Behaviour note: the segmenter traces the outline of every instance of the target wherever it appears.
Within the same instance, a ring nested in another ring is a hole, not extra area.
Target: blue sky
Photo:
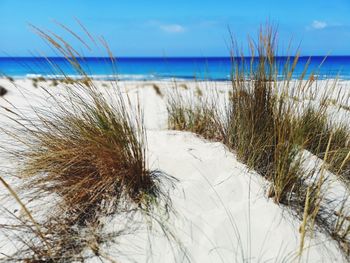
[[[227,28],[230,27],[236,38],[244,44],[248,35],[256,35],[259,25],[268,19],[278,24],[279,30],[280,48],[286,47],[291,38],[296,45],[301,44],[302,55],[350,55],[350,0],[296,0],[292,1],[262,0],[243,0],[239,1],[231,0],[202,1],[192,0],[163,1],[155,0],[55,0],[0,0],[0,56],[7,54],[14,56],[30,55],[30,52],[40,52],[46,55],[53,55],[52,51],[31,30],[27,23],[65,35],[68,35],[52,21],[56,20],[81,33],[81,30],[74,19],[78,18],[89,30],[95,36],[104,36],[116,56],[223,56],[228,55],[227,43],[229,36]],[[103,50],[95,50],[87,55],[94,56],[106,55]]]

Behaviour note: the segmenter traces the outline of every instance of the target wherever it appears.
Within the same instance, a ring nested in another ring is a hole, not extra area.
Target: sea
[[[112,59],[103,57],[87,57],[77,59],[83,71],[92,78],[106,80],[112,79],[127,80],[163,80],[172,79],[195,80],[212,80],[216,81],[225,80],[230,80],[232,69],[232,59],[229,57],[120,57]],[[71,65],[66,58],[58,57],[0,57],[0,75],[15,78],[37,77],[41,76],[47,78],[61,77],[65,75],[73,78],[77,78],[81,77],[81,72]],[[298,63],[294,71],[293,78],[299,78],[304,70],[306,65],[308,65],[307,74],[303,77],[306,78],[312,73],[316,75],[320,79],[331,78],[350,79],[350,56],[328,56],[327,58],[320,56],[310,57],[304,56],[299,58]],[[288,61],[288,57],[277,57],[277,65],[280,65],[280,77],[282,77],[282,66]],[[239,63],[244,63],[248,66],[252,58],[247,57],[244,59],[238,59]],[[289,60],[293,60],[292,56]]]

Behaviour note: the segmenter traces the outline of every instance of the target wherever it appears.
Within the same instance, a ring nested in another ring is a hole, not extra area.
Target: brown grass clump
[[[343,104],[339,105],[340,108],[346,110],[346,111],[350,111],[350,106],[344,105]]]
[[[276,61],[276,33],[272,27],[268,27],[266,31],[260,30],[259,40],[256,44],[252,41],[250,45],[252,56],[249,66],[245,64],[246,59],[242,56],[237,59],[232,58],[232,88],[228,95],[225,115],[223,119],[214,103],[209,103],[200,93],[199,103],[186,103],[186,99],[173,95],[168,101],[169,127],[174,129],[191,131],[199,134],[208,139],[214,139],[222,142],[235,151],[240,159],[273,183],[269,195],[278,203],[288,203],[287,197],[293,189],[299,189],[301,183],[301,160],[297,159],[301,148],[297,122],[294,117],[294,111],[292,103],[288,98],[290,92],[288,83],[290,82],[294,69],[299,57],[295,57],[294,61],[287,60],[286,69],[291,62],[292,67],[284,72],[285,80],[278,84],[277,78],[280,68]],[[311,80],[304,85],[310,85]]]
[[[73,78],[66,76],[62,79],[61,78],[61,82],[65,84],[69,84],[72,85],[76,82],[75,81]]]
[[[152,86],[154,90],[158,96],[163,97],[163,93],[161,91],[160,87],[158,85],[154,84],[152,84]]]
[[[46,82],[46,79],[44,77],[40,76],[38,77],[32,78],[32,85],[36,88],[38,88],[38,84],[41,82]]]
[[[59,82],[58,84],[58,81],[55,79],[50,80],[52,81],[51,86],[55,86],[54,87],[58,86]]]
[[[167,217],[172,208],[166,183],[173,187],[173,179],[157,170],[148,170],[145,149],[145,135],[141,121],[137,121],[119,95],[114,103],[108,102],[105,96],[97,92],[94,87],[79,86],[81,82],[77,82],[73,90],[68,90],[64,102],[54,99],[55,108],[52,104],[49,112],[41,108],[36,110],[36,117],[32,118],[12,111],[13,118],[20,117],[18,123],[23,129],[16,129],[15,133],[8,133],[19,147],[10,151],[17,168],[16,174],[26,183],[19,189],[35,203],[48,196],[57,196],[58,200],[46,218],[39,223],[40,231],[33,231],[32,222],[17,218],[21,222],[14,227],[10,225],[1,227],[24,236],[19,240],[22,244],[15,255],[8,257],[16,261],[24,259],[28,262],[57,262],[78,261],[82,262],[87,258],[83,251],[90,251],[96,256],[104,258],[100,246],[107,243],[123,233],[119,232],[107,234],[103,231],[105,217],[123,214],[132,222],[133,214],[137,213],[149,218],[150,225],[154,221],[162,225],[162,217]],[[122,232],[130,232],[135,226],[120,225]]]
[[[298,129],[294,116],[293,105],[288,99],[290,91],[288,84],[293,73],[293,67],[284,73],[284,79],[278,83],[277,76],[280,70],[276,60],[277,39],[276,32],[272,27],[268,27],[266,31],[260,30],[259,40],[256,46],[251,42],[251,52],[252,56],[249,66],[245,65],[243,56],[237,59],[233,58],[233,69],[232,90],[227,113],[225,144],[234,149],[242,160],[265,177],[273,182],[272,187],[269,192],[269,196],[274,198],[276,202],[289,203],[288,197],[293,189],[299,189],[301,184],[301,161],[297,159],[300,150]],[[293,66],[298,62],[298,54],[292,62]],[[290,60],[288,59],[284,67],[288,67]]]
[[[198,97],[202,97],[203,95],[203,93],[201,89],[199,89],[201,88],[197,86],[196,89],[196,96]]]
[[[305,141],[304,146],[305,148],[322,159],[324,159],[329,140],[332,139],[329,148],[327,161],[329,164],[328,168],[334,173],[342,178],[346,184],[350,185],[350,159],[348,155],[350,151],[350,133],[347,127],[343,125],[329,123],[329,121],[324,109],[319,109],[316,111],[313,107],[308,107],[299,119],[302,135]]]
[[[221,125],[218,111],[215,106],[209,100],[202,96],[193,98],[191,99],[187,99],[181,95],[177,89],[176,89],[174,93],[169,95],[167,102],[168,120],[168,128],[183,131],[190,131],[200,135],[207,139],[218,141],[223,141],[223,131],[220,129]]]
[[[74,92],[76,97],[70,97],[73,109],[61,108],[61,112],[50,115],[40,115],[41,125],[37,124],[33,127],[28,127],[25,132],[27,150],[22,153],[23,163],[19,172],[24,178],[30,178],[31,187],[36,187],[41,191],[54,192],[61,196],[69,209],[75,215],[79,214],[79,220],[84,220],[91,217],[95,217],[102,204],[107,207],[113,207],[117,209],[119,201],[125,198],[138,204],[148,206],[148,202],[157,196],[157,187],[156,182],[158,173],[147,171],[146,167],[145,152],[141,135],[127,113],[125,108],[117,108],[122,106],[108,104],[102,96],[97,94],[94,90],[88,90],[87,98],[78,97],[84,91],[80,88],[80,94]]]
[[[178,83],[178,87],[184,89],[184,90],[188,90],[188,86],[184,83],[180,83],[179,85]]]
[[[9,76],[6,76],[6,79],[13,83],[14,82],[14,78]]]
[[[14,116],[22,129],[18,131],[25,140],[18,140],[25,150],[13,154],[21,157],[18,166],[18,173],[29,181],[30,188],[35,189],[39,192],[56,193],[62,198],[68,213],[74,214],[79,222],[85,225],[85,220],[95,218],[102,208],[108,208],[110,213],[118,211],[120,205],[127,205],[134,204],[146,209],[153,205],[161,193],[158,184],[162,173],[147,170],[145,151],[145,134],[142,121],[141,112],[137,112],[127,103],[118,90],[104,95],[99,92],[92,81],[83,70],[74,49],[61,38],[55,39],[55,37],[35,28],[40,36],[59,51],[82,77],[74,79],[66,75],[61,81],[66,86],[60,99],[46,90],[52,103],[47,111],[43,109],[34,109],[35,115],[34,120],[14,110],[9,110]],[[18,138],[18,134],[13,134],[14,140]]]
[[[257,41],[250,40],[249,46],[251,53],[249,58],[244,57],[240,50],[233,50],[232,57],[232,88],[228,93],[226,100],[226,112],[220,116],[216,102],[210,104],[205,100],[201,100],[195,107],[179,96],[171,97],[168,102],[169,128],[195,132],[208,139],[220,139],[224,144],[237,153],[238,158],[271,182],[267,195],[277,203],[287,205],[300,217],[304,219],[304,226],[302,233],[306,229],[305,225],[307,220],[309,232],[316,228],[327,233],[338,242],[345,255],[349,250],[343,249],[350,246],[350,230],[340,217],[335,218],[332,209],[327,208],[334,200],[325,199],[322,187],[326,180],[324,175],[326,168],[338,174],[342,173],[345,177],[349,170],[349,133],[345,128],[329,125],[327,114],[327,106],[321,103],[329,98],[326,92],[319,105],[313,107],[311,102],[305,106],[301,99],[317,80],[313,72],[307,79],[308,62],[301,74],[295,78],[294,71],[299,60],[299,52],[293,57],[286,57],[285,64],[280,64],[277,59],[277,32],[273,27],[268,25],[266,29],[261,29]],[[303,152],[305,148],[323,160],[324,164],[321,170],[314,168],[309,171],[305,171]],[[198,128],[195,123],[200,123],[205,129]],[[334,85],[325,87],[331,90]],[[218,133],[218,137],[212,135]],[[234,41],[232,45],[237,46]]]
[[[0,87],[0,97],[2,97],[7,94],[8,90],[7,92],[7,89],[1,86]]]
[[[123,96],[118,89],[102,94],[82,69],[72,47],[61,38],[57,39],[37,29],[42,37],[55,47],[63,47],[58,42],[63,41],[65,48],[58,49],[71,65],[81,74],[81,78],[73,79],[66,76],[61,81],[60,95],[41,87],[46,96],[40,107],[31,107],[32,114],[17,108],[3,108],[14,125],[14,128],[0,128],[7,135],[9,139],[7,153],[16,165],[15,175],[25,182],[19,191],[30,198],[30,204],[51,196],[55,201],[49,214],[38,223],[40,231],[33,231],[32,223],[14,216],[21,224],[5,226],[17,233],[27,233],[20,240],[21,246],[15,255],[8,257],[17,261],[22,259],[26,262],[53,262],[84,261],[83,251],[87,249],[100,256],[97,245],[119,234],[114,232],[106,238],[102,232],[104,218],[115,215],[122,214],[132,222],[132,214],[139,213],[148,218],[146,222],[163,224],[162,217],[166,217],[172,208],[166,184],[172,188],[174,179],[157,170],[148,170],[146,151],[146,139],[141,110],[129,104],[128,98]]]
[[[327,145],[330,132],[328,128],[328,120],[325,114],[325,108],[321,111],[316,111],[313,107],[308,107],[303,113],[300,118],[300,125],[303,138],[305,138],[305,142],[304,144],[305,148],[309,150],[314,153],[319,152],[325,152]]]

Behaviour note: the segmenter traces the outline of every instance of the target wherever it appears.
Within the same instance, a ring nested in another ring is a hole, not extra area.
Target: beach
[[[322,1],[279,1],[275,0],[219,1],[88,1],[2,0],[0,7],[0,263],[264,263],[311,263],[350,262],[350,45],[350,2],[346,0]]]
[[[176,213],[169,215],[168,228],[175,233],[178,244],[171,243],[159,228],[155,227],[151,232],[141,227],[134,232],[120,237],[113,243],[102,246],[101,251],[124,262],[145,262],[149,260],[156,262],[186,262],[192,260],[196,262],[260,262],[269,261],[280,262],[295,259],[299,250],[300,221],[285,207],[277,204],[265,195],[270,183],[237,159],[236,153],[219,142],[211,142],[191,132],[168,130],[167,98],[175,92],[194,101],[201,98],[216,98],[220,108],[225,109],[225,100],[231,87],[231,81],[124,81],[116,82],[93,80],[94,86],[105,96],[118,90],[133,108],[139,105],[142,112],[147,140],[146,152],[148,157],[147,162],[151,169],[160,170],[176,178],[178,182],[171,194],[173,206]],[[52,80],[43,80],[35,82],[31,78],[14,80],[0,79],[0,85],[8,90],[7,94],[0,99],[1,111],[0,119],[5,127],[9,122],[7,109],[15,107],[30,116],[35,108],[50,107],[50,96],[59,96],[66,91],[62,84],[52,85]],[[337,244],[324,233],[316,232],[306,243],[307,251],[300,260],[303,262],[345,262]],[[326,193],[334,199],[334,211],[339,208],[342,198],[348,191],[345,185],[338,180],[329,180]],[[329,115],[335,120],[349,125],[349,113],[344,107],[349,106],[348,101],[343,101],[343,109],[339,104],[331,105]],[[10,243],[5,235],[0,235],[1,252],[9,254],[16,249],[16,243]],[[114,232],[120,223],[120,216],[108,218],[103,231]],[[339,87],[349,99],[350,89],[350,81],[339,81],[334,96],[339,94]],[[7,199],[6,207],[20,218],[23,212],[15,201]],[[34,215],[37,208],[42,212],[50,210],[50,201],[41,205],[30,204]],[[20,185],[20,180],[3,174],[4,178],[14,186]],[[3,170],[12,169],[8,160],[2,155],[0,162],[5,164]],[[321,161],[311,155],[310,161],[313,165]],[[87,262],[97,262],[97,258],[92,257]],[[6,222],[6,218],[0,218],[0,222]],[[320,81],[319,86],[327,84]],[[45,90],[51,91],[49,97]],[[7,192],[3,187],[1,193]],[[326,176],[334,179],[334,175]],[[0,139],[7,137],[2,134]]]

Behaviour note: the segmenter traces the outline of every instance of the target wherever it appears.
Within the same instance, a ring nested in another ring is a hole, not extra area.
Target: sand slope
[[[171,215],[168,225],[182,247],[182,251],[175,243],[170,244],[156,226],[152,234],[141,228],[136,233],[120,237],[115,244],[110,244],[103,248],[106,253],[121,262],[184,262],[188,261],[204,263],[211,262],[292,262],[299,248],[299,221],[292,217],[286,210],[267,199],[264,192],[267,182],[237,160],[236,156],[221,144],[209,142],[190,133],[166,130],[166,108],[165,99],[157,95],[151,86],[144,87],[143,83],[121,83],[122,91],[129,94],[134,104],[138,99],[144,110],[148,144],[148,155],[150,168],[161,170],[179,180],[172,194],[173,206],[176,213]],[[305,244],[310,247],[303,257],[303,262],[344,262],[341,254],[333,241],[329,241],[320,233],[310,242]],[[35,96],[44,96],[39,89],[33,89],[34,98],[29,101],[23,98],[22,91],[11,89],[6,99],[28,111],[28,105],[35,103]],[[110,219],[106,231],[112,231],[118,224],[118,218]],[[32,90],[30,81],[22,80],[18,82],[26,90]],[[0,233],[0,244],[6,243],[6,237]],[[1,86],[9,85],[6,81],[0,80]],[[163,83],[164,90],[172,84]],[[1,100],[0,105],[8,105],[6,101]],[[4,122],[5,118],[1,114],[0,121]],[[223,83],[221,88],[225,89],[228,85]],[[92,262],[101,262],[97,259],[91,259]],[[101,83],[96,82],[102,91]],[[3,158],[0,162],[7,162]],[[198,84],[188,83],[194,86]]]
[[[187,251],[187,256],[194,262],[293,262],[299,246],[298,221],[293,218],[270,200],[266,200],[263,187],[266,183],[253,172],[248,172],[246,167],[242,164],[221,143],[211,143],[201,139],[190,133],[170,131],[153,131],[148,133],[149,151],[151,167],[159,169],[179,179],[176,190],[172,196],[177,215],[172,217],[170,226]],[[175,245],[175,252],[173,251],[165,237],[155,231],[152,235],[152,253],[136,256],[136,262],[145,262],[147,259],[154,262],[178,262],[187,261]],[[327,242],[322,234],[311,242],[307,242],[307,246],[311,246],[302,261],[315,262],[342,262],[342,258],[333,242]],[[147,242],[146,234],[140,231],[137,235],[126,237],[121,243],[128,247],[130,243],[139,248],[139,253],[149,252]],[[110,246],[108,250],[120,249],[120,243],[117,247]],[[135,259],[135,255],[128,254],[126,258],[131,258]]]

